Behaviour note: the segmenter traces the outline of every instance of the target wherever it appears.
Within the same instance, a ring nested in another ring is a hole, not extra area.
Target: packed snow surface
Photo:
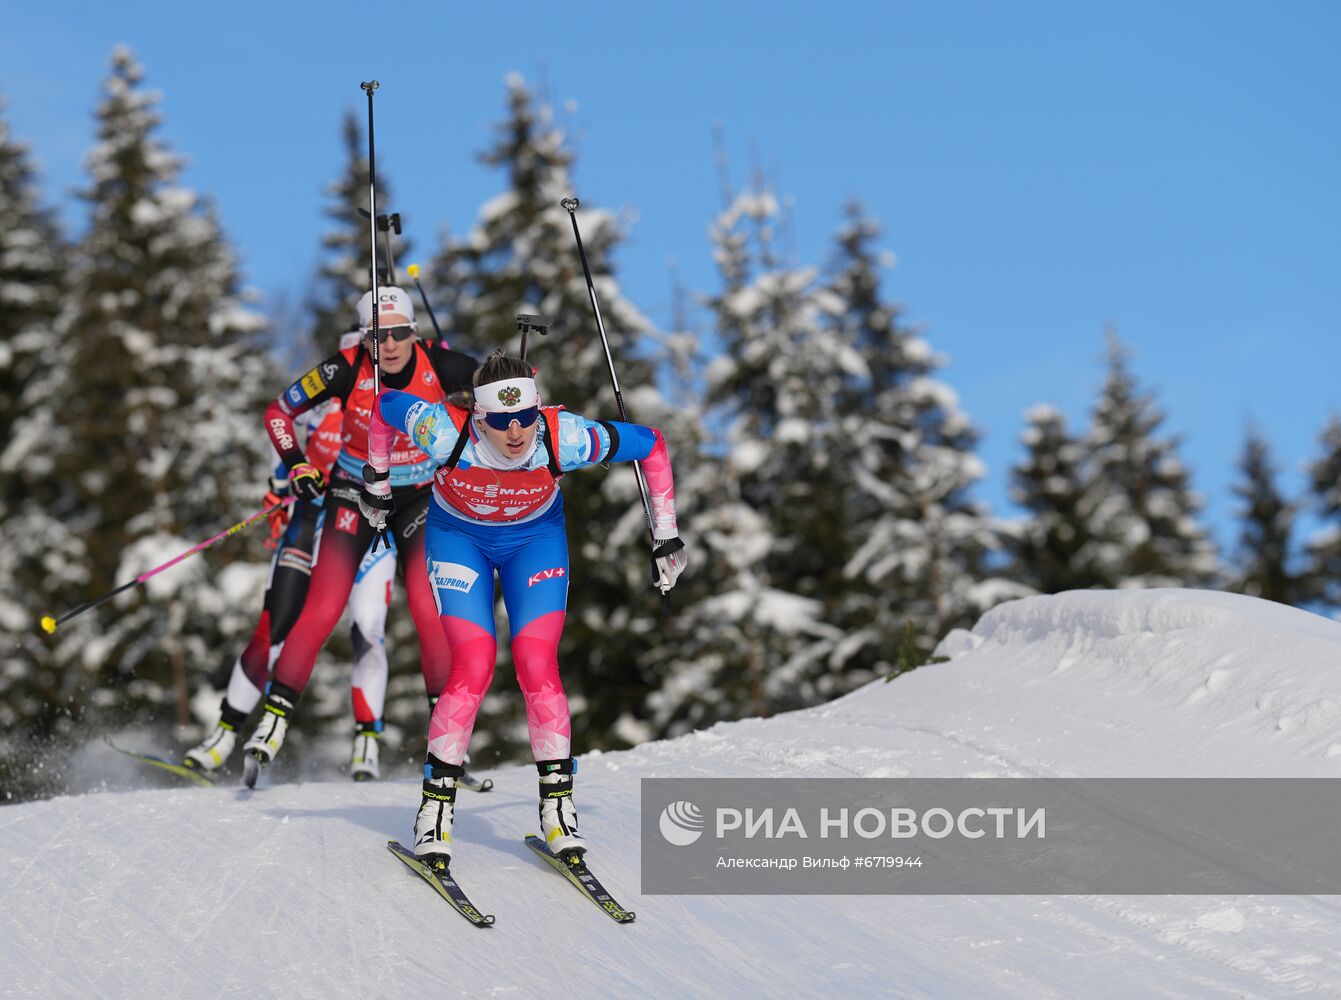
[[[685,996],[1150,997],[1341,996],[1341,902],[1335,897],[1004,896],[646,897],[639,894],[639,779],[646,777],[1265,777],[1332,777],[1341,769],[1341,624],[1247,597],[1183,590],[1068,593],[1007,603],[941,645],[952,660],[873,684],[825,706],[768,719],[743,721],[625,752],[583,756],[576,796],[595,869],[639,920],[617,926],[529,853],[520,840],[535,824],[535,773],[530,767],[498,770],[490,794],[461,793],[454,870],[480,906],[498,917],[492,930],[473,929],[385,851],[386,839],[407,839],[419,793],[414,782],[277,784],[257,790],[176,788],[68,797],[0,809],[5,905],[0,916],[1,993],[7,996],[97,997]]]

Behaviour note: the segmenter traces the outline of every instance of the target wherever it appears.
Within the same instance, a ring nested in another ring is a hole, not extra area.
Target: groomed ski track
[[[1246,597],[1176,590],[1062,595],[1005,604],[942,646],[953,660],[867,687],[829,705],[764,720],[748,720],[625,752],[583,756],[576,795],[595,870],[638,920],[617,926],[529,853],[521,838],[536,827],[535,770],[521,767],[488,772],[496,787],[485,796],[462,792],[453,870],[478,907],[498,917],[490,932],[473,929],[384,849],[387,839],[408,837],[418,796],[415,782],[289,784],[246,791],[235,785],[79,795],[0,809],[4,908],[0,912],[0,996],[31,997],[755,997],[1264,997],[1341,995],[1341,897],[643,896],[639,890],[639,780],[644,777],[1249,777],[1334,777],[1341,773],[1341,624]]]

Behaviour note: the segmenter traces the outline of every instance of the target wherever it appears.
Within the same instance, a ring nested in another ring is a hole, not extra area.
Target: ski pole
[[[367,95],[368,107],[368,133],[370,182],[369,191],[369,211],[371,266],[372,343],[373,390],[374,394],[373,407],[377,407],[380,394],[380,309],[377,267],[377,219],[375,185],[375,153],[373,97],[380,84],[377,80],[360,83]],[[373,543],[373,551],[377,551],[383,544],[390,549],[390,540],[384,526]]]
[[[370,182],[368,211],[371,258],[370,272],[373,340],[372,347],[374,401],[380,394],[380,326],[379,319],[380,309],[377,266],[377,222],[375,184],[375,152],[373,98],[380,82],[373,80],[361,83],[361,88],[367,93],[368,111],[368,134]]]
[[[589,264],[580,233],[575,213],[580,204],[576,197],[561,199],[560,205],[569,215],[584,273],[589,297],[604,350],[621,422],[629,422],[618,379]],[[654,524],[649,495],[641,462],[634,462],[634,469],[652,546],[656,547]],[[662,597],[662,609],[664,614],[670,614],[669,589],[663,585],[659,585]]]
[[[54,633],[59,625],[63,624],[81,614],[106,602],[117,595],[176,565],[191,556],[267,518],[276,511],[294,502],[297,498],[290,496],[213,536],[157,567],[147,571],[104,595],[67,612],[58,618],[43,616],[40,621],[41,627],[49,634]]]
[[[413,281],[420,294],[422,302],[432,323],[438,341],[446,347],[446,342],[427,296],[419,280],[420,268],[416,262],[407,266],[407,273]]]

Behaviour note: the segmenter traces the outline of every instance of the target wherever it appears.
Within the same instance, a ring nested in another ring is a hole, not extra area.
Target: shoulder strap
[[[547,468],[553,479],[558,481],[562,476],[559,454],[559,414],[564,408],[563,406],[541,407],[541,412],[545,419],[547,434],[546,448],[548,455]]]
[[[356,390],[359,382],[359,374],[367,351],[361,339],[352,362],[352,373],[347,391],[339,397],[342,410],[347,408],[349,396]]]
[[[453,450],[447,460],[441,467],[450,471],[454,470],[458,463],[470,436],[469,431],[469,414],[462,422],[459,429],[459,434]],[[451,413],[450,407],[447,412]]]

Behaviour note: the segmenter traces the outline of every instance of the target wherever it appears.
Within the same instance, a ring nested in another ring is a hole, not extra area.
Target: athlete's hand
[[[652,552],[653,574],[653,585],[664,594],[670,591],[687,565],[687,551],[682,540],[676,536],[659,542]]]
[[[394,504],[389,483],[389,472],[378,472],[369,464],[364,464],[363,474],[366,484],[360,495],[359,508],[361,513],[373,529],[380,534],[385,530],[387,522],[394,511]]]
[[[304,462],[293,466],[290,470],[290,487],[293,495],[302,500],[315,500],[323,493],[326,487],[325,476],[316,468],[308,463]]]

